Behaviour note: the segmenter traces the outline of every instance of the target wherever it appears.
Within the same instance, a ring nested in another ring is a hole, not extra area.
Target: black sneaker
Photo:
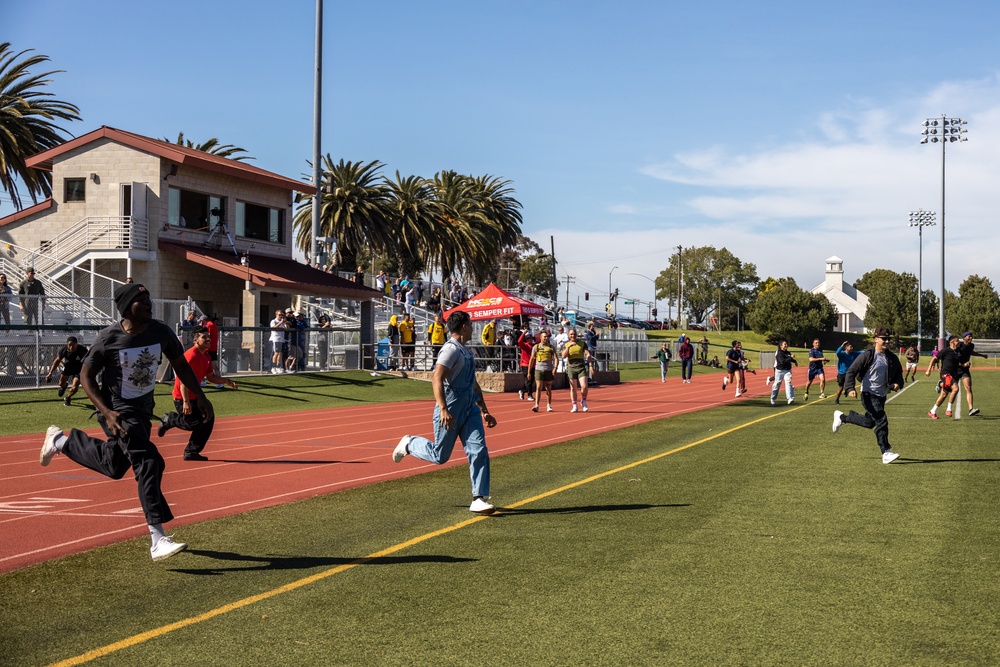
[[[63,402],[64,406],[71,406],[71,398],[70,396],[66,396]]]
[[[188,461],[208,461],[209,459],[199,453],[189,452],[185,452],[183,456],[183,460]]]
[[[58,391],[58,395],[59,397],[63,397],[66,391],[66,387],[60,387]]]
[[[159,426],[158,424],[157,433],[158,437],[162,438],[171,427],[167,422],[166,418],[161,419]]]

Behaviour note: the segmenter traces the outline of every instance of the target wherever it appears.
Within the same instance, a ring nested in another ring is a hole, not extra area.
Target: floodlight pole
[[[925,211],[921,210],[909,213],[909,227],[918,227],[918,279],[917,314],[918,318],[917,325],[917,351],[920,352],[922,348],[922,235],[922,230],[924,226],[934,226],[936,213],[932,211]]]
[[[323,0],[316,0],[315,66],[314,75],[314,118],[313,141],[313,184],[316,190],[313,201],[312,210],[312,239],[310,251],[310,260],[313,265],[320,261],[320,245],[319,241],[321,221],[322,193],[321,182],[322,171],[321,162],[321,131],[322,121],[321,117],[322,101],[322,41],[323,19]]]
[[[945,232],[946,152],[945,147],[947,143],[968,140],[964,135],[967,131],[963,126],[968,122],[960,118],[952,118],[942,115],[940,119],[935,118],[924,120],[921,143],[941,143],[942,150],[941,173],[941,196],[940,219],[941,243],[941,279],[939,313],[939,327],[938,350],[943,352],[946,342],[945,317]]]

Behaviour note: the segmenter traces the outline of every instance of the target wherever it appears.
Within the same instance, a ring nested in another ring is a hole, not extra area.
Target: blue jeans
[[[669,361],[664,362],[660,362],[661,374],[661,381],[665,380],[667,373]]]
[[[408,447],[409,453],[417,458],[436,464],[443,464],[449,460],[457,439],[460,437],[469,462],[473,496],[482,496],[486,497],[490,495],[490,461],[485,442],[482,414],[478,406],[473,404],[464,409],[464,414],[456,413],[450,405],[449,409],[456,422],[450,430],[443,429],[440,418],[440,407],[435,405],[434,418],[434,442],[418,435],[411,437]]]
[[[892,450],[888,440],[888,419],[884,409],[886,397],[873,394],[862,392],[861,401],[866,413],[862,415],[852,410],[843,417],[843,421],[869,429],[873,429],[875,434],[877,443],[882,453]]]
[[[692,375],[693,367],[693,361],[692,357],[687,359],[681,359],[681,364],[682,380],[690,380]]]

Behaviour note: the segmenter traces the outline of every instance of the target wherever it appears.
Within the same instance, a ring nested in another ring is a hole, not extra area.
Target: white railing
[[[133,218],[129,216],[92,216],[84,219],[48,241],[36,251],[30,251],[32,262],[37,272],[49,275],[55,274],[84,253],[91,250],[126,250],[131,249],[148,250],[149,238],[148,220]]]

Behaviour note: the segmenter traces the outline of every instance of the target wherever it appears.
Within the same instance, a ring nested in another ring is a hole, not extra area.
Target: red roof
[[[546,314],[543,307],[532,302],[513,295],[491,283],[481,292],[462,304],[451,309],[444,313],[445,320],[453,312],[460,310],[468,312],[472,320],[480,320],[501,319],[519,316],[541,317]]]
[[[249,280],[254,284],[266,290],[294,294],[306,294],[348,299],[369,300],[383,296],[379,291],[371,289],[340,277],[292,260],[251,254],[249,258],[249,267],[242,265],[240,259],[232,251],[198,246],[191,246],[160,240],[157,247],[161,250],[242,280]]]
[[[316,190],[312,185],[306,182],[294,180],[239,161],[213,155],[209,153],[105,126],[101,128],[26,159],[27,166],[46,171],[52,171],[53,158],[100,139],[108,139],[144,151],[175,163],[223,174],[273,187],[309,194],[314,194]]]
[[[21,210],[0,219],[0,227],[7,225],[28,217],[32,215],[43,211],[53,206],[53,200],[49,198],[32,206]]]

